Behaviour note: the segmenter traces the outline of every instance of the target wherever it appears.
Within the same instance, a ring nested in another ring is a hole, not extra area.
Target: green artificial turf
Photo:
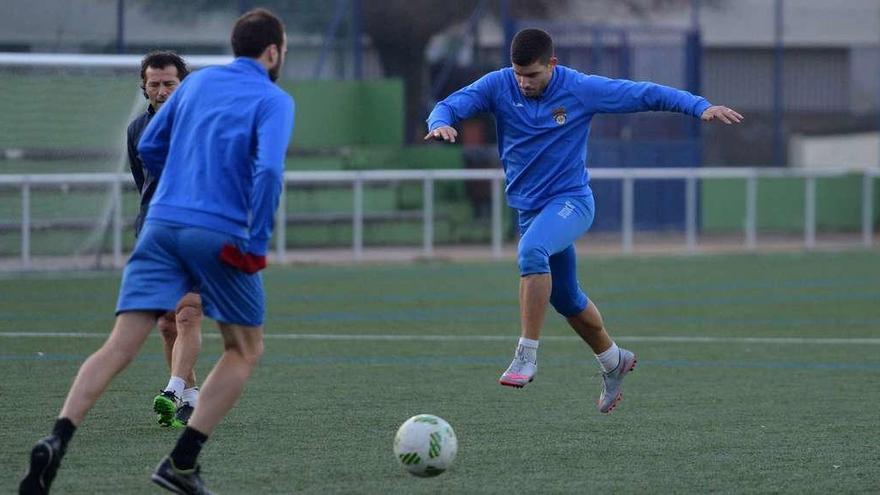
[[[620,345],[638,353],[640,363],[624,383],[624,399],[612,415],[600,415],[594,408],[600,385],[596,361],[552,310],[543,334],[537,379],[522,391],[500,387],[496,380],[510,359],[518,335],[517,270],[513,263],[271,267],[265,274],[268,308],[265,356],[239,403],[206,444],[201,460],[207,486],[220,493],[862,493],[880,491],[880,385],[880,254],[876,250],[839,253],[596,259],[580,259],[581,284],[603,312],[607,326]],[[48,432],[81,361],[99,346],[112,323],[119,273],[3,275],[0,279],[0,395],[5,403],[0,420],[0,491],[13,493],[33,442]],[[149,472],[172,447],[179,432],[154,425],[151,398],[168,380],[159,337],[150,337],[139,358],[116,379],[76,433],[54,486],[56,493],[156,493]],[[400,468],[392,452],[393,435],[400,423],[419,412],[437,414],[451,423],[459,439],[459,455],[450,471],[430,480],[411,477]],[[205,323],[203,352],[196,371],[202,379],[222,351],[215,326]],[[72,333],[76,336],[49,336],[47,332]]]

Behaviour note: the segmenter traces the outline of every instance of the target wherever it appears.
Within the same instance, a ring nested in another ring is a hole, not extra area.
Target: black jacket
[[[135,236],[138,236],[143,225],[148,210],[149,204],[158,185],[158,177],[153,177],[144,167],[138,153],[137,146],[144,131],[155,113],[153,106],[148,106],[147,110],[130,123],[127,130],[127,144],[130,169],[140,196],[140,210],[134,226],[135,230]]]

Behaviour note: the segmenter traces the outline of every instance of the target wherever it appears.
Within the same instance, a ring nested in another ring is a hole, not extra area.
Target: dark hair
[[[146,75],[147,68],[161,69],[171,65],[173,65],[177,70],[178,79],[182,81],[189,73],[188,65],[179,55],[172,51],[166,50],[157,50],[148,53],[142,58],[140,73],[140,78],[143,86]]]
[[[520,30],[515,36],[512,41],[510,50],[512,63],[521,66],[526,66],[539,61],[543,64],[547,64],[554,53],[553,41],[549,34],[543,30],[532,28]]]
[[[275,44],[280,50],[284,43],[284,27],[280,19],[268,10],[261,8],[257,8],[247,12],[237,19],[231,35],[231,43],[234,57],[243,57],[258,58],[268,46]]]

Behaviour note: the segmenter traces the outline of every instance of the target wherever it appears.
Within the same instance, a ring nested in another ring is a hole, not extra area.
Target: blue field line
[[[401,321],[423,322],[474,321],[505,321],[519,317],[515,299],[511,299],[509,303],[497,305],[483,305],[475,307],[454,306],[438,308],[400,309],[386,307],[366,308],[350,311],[327,311],[308,314],[286,315],[273,314],[266,319],[270,322],[372,322]],[[597,301],[601,309],[630,310],[674,308],[680,311],[684,308],[704,309],[708,306],[732,306],[740,304],[759,305],[776,305],[786,303],[806,303],[817,304],[834,302],[865,301],[880,301],[880,291],[843,294],[839,293],[824,295],[803,295],[780,297],[761,295],[753,295],[737,297],[692,297],[663,300],[617,301]],[[794,323],[800,324],[805,320],[799,317]],[[673,316],[673,321],[679,321],[679,316]],[[651,316],[661,320],[662,316]],[[690,322],[699,318],[688,318]],[[868,323],[875,323],[874,318]]]
[[[862,276],[860,277],[783,280],[747,280],[741,281],[737,280],[721,282],[705,283],[665,283],[638,285],[601,286],[595,290],[604,295],[660,291],[664,292],[675,291],[699,292],[711,291],[771,290],[776,291],[783,289],[803,290],[808,289],[849,289],[866,287],[874,289],[878,286],[875,278]]]
[[[737,296],[723,296],[695,297],[688,295],[675,297],[668,299],[644,300],[610,301],[599,303],[604,307],[628,309],[659,308],[670,307],[681,308],[682,306],[703,307],[711,305],[728,306],[747,304],[751,306],[758,305],[776,305],[782,303],[817,303],[863,301],[875,301],[880,300],[880,291],[861,291],[849,293],[811,294],[791,294],[761,293]]]
[[[266,318],[270,321],[325,322],[379,321],[438,321],[445,321],[466,319],[473,320],[475,316],[480,316],[484,319],[491,316],[490,321],[499,321],[495,316],[501,316],[500,321],[519,315],[515,299],[511,298],[508,302],[495,305],[484,304],[476,307],[455,306],[436,308],[404,309],[384,307],[358,309],[354,311],[330,311],[296,315],[276,315]],[[880,291],[841,293],[817,295],[808,294],[779,296],[758,294],[745,296],[727,297],[697,297],[689,296],[684,299],[679,297],[659,300],[608,301],[597,301],[602,309],[617,309],[628,310],[674,308],[681,310],[684,306],[702,309],[709,305],[731,306],[740,304],[759,305],[775,305],[783,303],[819,303],[880,300]],[[424,303],[429,304],[436,301],[425,299]]]
[[[598,286],[594,289],[601,297],[650,292],[674,292],[703,293],[710,291],[766,290],[847,289],[876,288],[876,277],[859,276],[842,278],[814,278],[787,280],[728,280],[717,282],[690,283],[686,282],[607,285]],[[444,292],[433,287],[410,288],[405,294],[366,294],[362,293],[308,294],[297,293],[297,287],[290,288],[288,283],[287,295],[281,296],[284,292],[269,290],[269,300],[281,303],[350,302],[353,298],[362,302],[387,303],[401,303],[431,301],[457,301],[463,299],[459,291]],[[99,279],[118,280],[118,276],[112,272],[39,272],[32,274],[17,274],[10,276],[0,273],[0,282],[23,280],[53,280]],[[512,293],[507,288],[486,292],[484,287],[477,300],[491,303],[508,300]],[[421,270],[410,273],[400,270],[394,270],[394,277],[399,280],[408,279],[415,276],[423,280],[431,275]],[[340,269],[330,275],[322,274],[324,280],[349,280],[349,271]],[[94,294],[81,292],[70,296],[71,301],[93,302]],[[441,269],[445,272],[454,272],[453,268],[462,268],[470,274],[470,268],[465,265],[452,266],[444,265]],[[4,298],[10,302],[32,302],[32,299],[17,299],[13,293]],[[585,273],[580,276],[587,286],[591,285],[589,274]],[[359,272],[365,269],[352,267]],[[313,290],[304,286],[301,290]]]
[[[651,292],[675,292],[679,291],[703,293],[709,291],[770,290],[777,292],[784,290],[877,288],[876,277],[855,277],[787,280],[739,280],[704,283],[656,283],[652,284],[596,286],[593,290],[602,298],[609,296],[624,296],[628,294]],[[354,300],[360,303],[392,303],[447,302],[461,301],[464,296],[453,286],[449,286],[450,291],[438,290],[434,288],[424,289],[420,287],[407,290],[405,294],[371,294],[338,292],[333,294],[297,294],[294,287],[293,294],[282,296],[283,292],[270,290],[268,298],[274,303],[349,303]],[[477,301],[487,303],[503,302],[516,297],[515,291],[506,288],[489,292],[484,290],[474,297],[466,297],[468,301]],[[70,301],[92,302],[95,295],[85,291],[68,295]],[[17,298],[14,292],[3,298],[9,302],[34,302],[23,293],[21,298]],[[79,277],[61,274],[56,279],[63,280],[77,279]],[[83,279],[101,278],[93,272],[87,272]],[[582,278],[589,284],[590,277],[585,274]],[[44,275],[36,280],[44,278],[50,282],[50,277]],[[421,280],[425,277],[424,272],[419,272]],[[106,278],[119,278],[115,276]]]
[[[307,366],[407,366],[411,367],[434,366],[487,366],[502,367],[509,360],[509,356],[493,357],[455,356],[310,356],[266,355],[261,359],[261,365],[269,366],[276,365]],[[725,361],[669,359],[665,360],[639,360],[640,369],[647,367],[682,368],[764,369],[815,370],[858,371],[880,371],[880,363],[835,363],[813,362],[757,361]],[[5,354],[0,356],[0,362],[82,362],[89,356],[70,354],[31,354],[25,355]],[[580,366],[595,367],[595,360],[582,358],[542,358],[542,365],[555,366]],[[164,362],[164,356],[157,354],[142,354],[135,361],[150,362]],[[200,361],[204,364],[217,362],[219,355],[200,356]]]
[[[798,280],[778,281],[739,281],[720,283],[694,284],[680,283],[612,286],[597,286],[592,290],[601,297],[626,295],[632,293],[685,291],[691,292],[758,290],[774,290],[843,289],[877,288],[877,281],[872,278],[858,277],[860,278]],[[447,292],[434,289],[409,291],[405,294],[353,294],[347,293],[325,294],[295,294],[284,296],[270,294],[269,299],[274,302],[293,303],[350,303],[354,297],[358,303],[376,303],[453,302],[464,300],[483,303],[504,303],[517,295],[511,289],[504,289],[489,292],[481,291],[479,295],[470,295],[455,291]]]
[[[874,318],[866,317],[764,317],[732,316],[691,316],[651,314],[647,315],[624,313],[605,313],[606,320],[616,328],[623,329],[634,326],[641,327],[645,324],[674,323],[691,326],[702,326],[716,329],[732,329],[730,333],[736,333],[741,329],[750,327],[793,329],[813,328],[868,327],[872,329],[880,327],[880,316]],[[389,314],[368,316],[361,314],[337,314],[335,318],[330,319],[323,316],[269,316],[266,320],[267,328],[271,330],[281,324],[296,323],[324,323],[353,322],[374,323],[416,321],[423,323],[452,322],[463,322],[469,324],[479,324],[503,322],[516,322],[516,308],[512,307],[496,313],[486,314],[487,309],[481,314],[459,310],[461,318],[452,318],[446,315],[433,315],[423,314],[421,318],[414,318],[410,316]],[[31,322],[50,321],[62,321],[68,324],[74,321],[79,328],[92,328],[92,333],[105,328],[108,332],[112,324],[112,315],[109,313],[100,315],[79,316],[73,319],[63,315],[29,315],[25,317],[5,315],[5,321],[0,324],[0,335],[5,327],[16,328],[29,327]],[[212,324],[209,329],[213,330]]]
[[[683,324],[699,323],[704,324],[711,324],[712,328],[729,327],[741,328],[747,326],[760,327],[764,328],[777,325],[786,327],[801,328],[820,325],[831,328],[838,328],[842,326],[859,326],[880,327],[880,314],[877,318],[851,317],[812,317],[808,318],[800,317],[761,317],[697,316],[661,315],[643,315],[621,314],[613,317],[615,323],[625,322],[630,323],[638,323],[675,322]]]
[[[341,311],[324,311],[302,314],[280,314],[273,312],[266,318],[266,322],[296,323],[404,322],[505,322],[517,317],[518,311],[515,302],[512,298],[508,303],[493,305],[484,304],[471,307],[453,306],[436,308],[424,307],[411,309],[380,307]],[[880,291],[845,294],[768,296],[755,295],[736,297],[692,297],[655,300],[615,301],[597,302],[603,310],[633,310],[674,308],[680,311],[683,307],[704,309],[709,306],[760,305],[764,306],[791,303],[808,303],[812,304],[871,301],[880,301]],[[875,325],[880,322],[880,310],[877,317],[848,319],[776,318],[761,318],[754,321],[747,318],[728,318],[650,314],[650,321],[697,322],[717,324],[751,322],[758,324],[778,323],[788,325],[833,324],[839,325],[851,320],[855,324]],[[37,321],[69,321],[74,319],[80,322],[102,321],[110,318],[110,314],[82,313],[73,316],[69,314],[37,314],[30,310],[19,315],[13,310],[6,310],[3,316],[8,320]],[[619,322],[644,321],[645,315],[622,314],[614,319]]]
[[[797,336],[749,335],[743,330],[730,335],[616,335],[616,341],[635,342],[688,344],[714,344],[733,345],[738,344],[787,345],[853,345],[857,346],[880,345],[880,337],[870,336],[817,337]],[[278,333],[268,332],[262,337],[267,340],[329,341],[344,342],[402,342],[400,341],[461,343],[468,342],[511,342],[517,338],[513,334],[442,334],[364,333]],[[28,331],[4,332],[0,330],[0,338],[20,339],[24,338],[43,339],[51,338],[96,339],[106,339],[108,333],[98,332],[50,332]],[[578,336],[570,335],[549,335],[542,337],[542,341],[581,342]],[[210,339],[221,338],[218,332],[203,333],[203,338]],[[153,333],[153,338],[158,339],[158,335]]]

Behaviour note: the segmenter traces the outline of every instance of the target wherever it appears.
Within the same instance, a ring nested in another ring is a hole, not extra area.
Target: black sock
[[[55,423],[53,429],[52,434],[60,438],[62,450],[66,450],[67,445],[76,430],[76,426],[67,418],[58,418]]]
[[[194,468],[196,464],[196,459],[208,436],[191,427],[186,427],[170,455],[172,461],[175,467],[180,470],[188,470]]]

